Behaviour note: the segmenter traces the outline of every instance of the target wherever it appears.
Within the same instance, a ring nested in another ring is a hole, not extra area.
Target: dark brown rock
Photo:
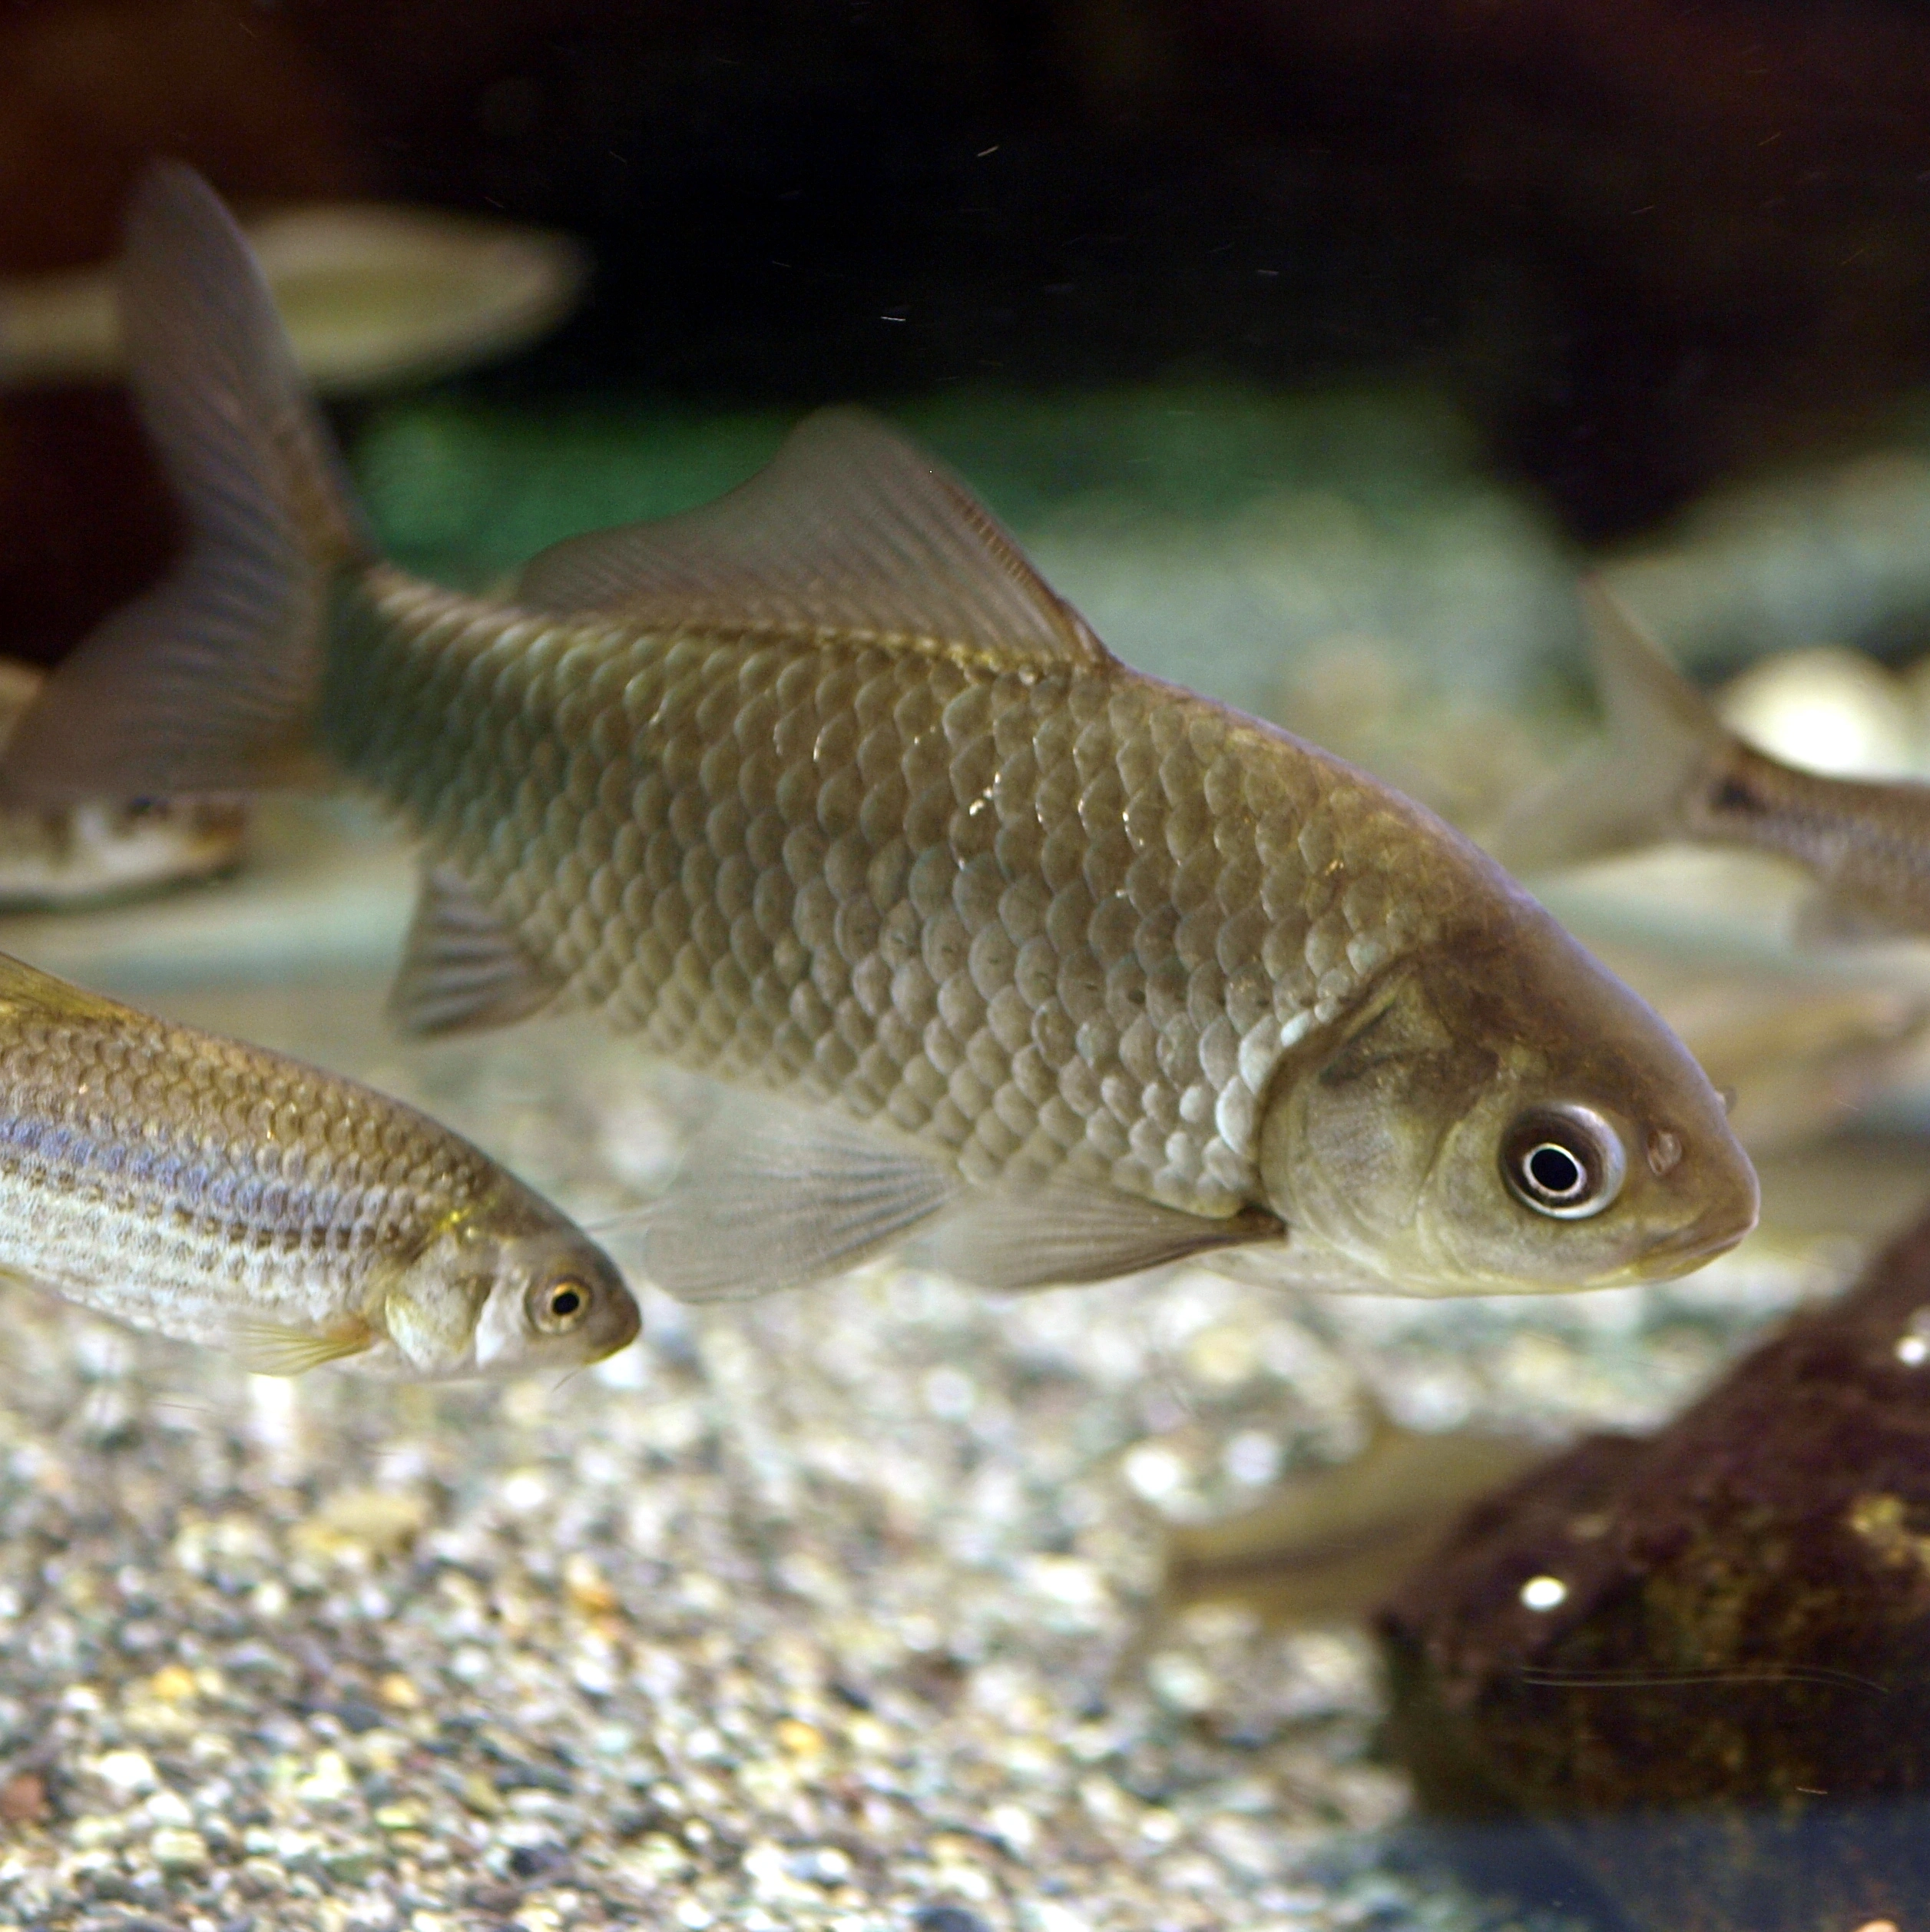
[[[1914,1924],[1930,1907],[1930,1222],[1893,1246],[1842,1302],[1799,1317],[1669,1429],[1649,1440],[1595,1437],[1481,1504],[1377,1617],[1394,1688],[1393,1743],[1412,1770],[1424,1808],[1439,1816],[1530,1815],[1584,1866],[1634,1924],[1659,1932],[1848,1932],[1884,1916]]]

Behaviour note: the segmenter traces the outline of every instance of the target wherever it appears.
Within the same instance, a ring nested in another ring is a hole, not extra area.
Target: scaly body
[[[1332,1024],[1389,966],[1439,943],[1485,865],[1448,839],[1428,868],[1395,880],[1425,815],[1313,747],[1117,665],[1041,671],[951,654],[786,639],[642,635],[604,618],[515,618],[379,568],[346,598],[323,728],[333,757],[406,813],[422,839],[514,932],[562,1004],[595,1008],[659,1053],[730,1081],[796,1092],[919,1138],[980,1185],[1061,1165],[1199,1215],[1230,1216],[1258,1199],[1256,1114],[1282,1055],[1315,1029]]]

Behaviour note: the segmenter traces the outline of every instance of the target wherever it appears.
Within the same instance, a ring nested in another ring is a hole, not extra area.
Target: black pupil
[[[1525,1164],[1528,1178],[1536,1190],[1550,1198],[1565,1198],[1579,1193],[1586,1182],[1586,1169],[1568,1149],[1552,1143],[1541,1143],[1530,1152]]]
[[[581,1295],[573,1287],[558,1290],[552,1296],[551,1305],[552,1313],[561,1317],[574,1314],[581,1306]]]

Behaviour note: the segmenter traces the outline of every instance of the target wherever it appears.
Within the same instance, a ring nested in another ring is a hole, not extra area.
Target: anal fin
[[[775,1104],[726,1105],[692,1145],[669,1194],[648,1212],[644,1239],[644,1271],[670,1294],[691,1302],[742,1298],[838,1274],[888,1248],[947,1207],[961,1186],[955,1175],[921,1152],[833,1112]]]
[[[406,942],[404,960],[390,995],[389,1014],[404,1032],[427,1036],[504,1025],[528,1016],[547,1004],[561,989],[557,978],[531,955],[513,931],[484,905],[460,875],[447,866],[429,866],[424,871],[422,889]]]
[[[1285,1229],[1278,1218],[1262,1208],[1248,1208],[1227,1218],[1200,1216],[1094,1182],[1061,1179],[1033,1187],[977,1190],[920,1244],[920,1258],[969,1283],[993,1290],[1018,1291],[1096,1282],[1143,1271],[1213,1250],[1281,1238]]]

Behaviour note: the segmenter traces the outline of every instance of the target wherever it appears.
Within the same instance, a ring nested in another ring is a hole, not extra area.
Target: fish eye
[[[578,1326],[588,1312],[591,1293],[587,1284],[577,1278],[565,1274],[538,1284],[532,1296],[532,1314],[535,1326],[544,1333],[555,1334],[567,1333]]]
[[[1625,1175],[1625,1155],[1620,1137],[1606,1120],[1585,1106],[1566,1104],[1534,1108],[1517,1118],[1502,1141],[1500,1160],[1504,1178],[1515,1197],[1537,1213],[1560,1219],[1584,1219],[1604,1211],[1618,1195]]]

